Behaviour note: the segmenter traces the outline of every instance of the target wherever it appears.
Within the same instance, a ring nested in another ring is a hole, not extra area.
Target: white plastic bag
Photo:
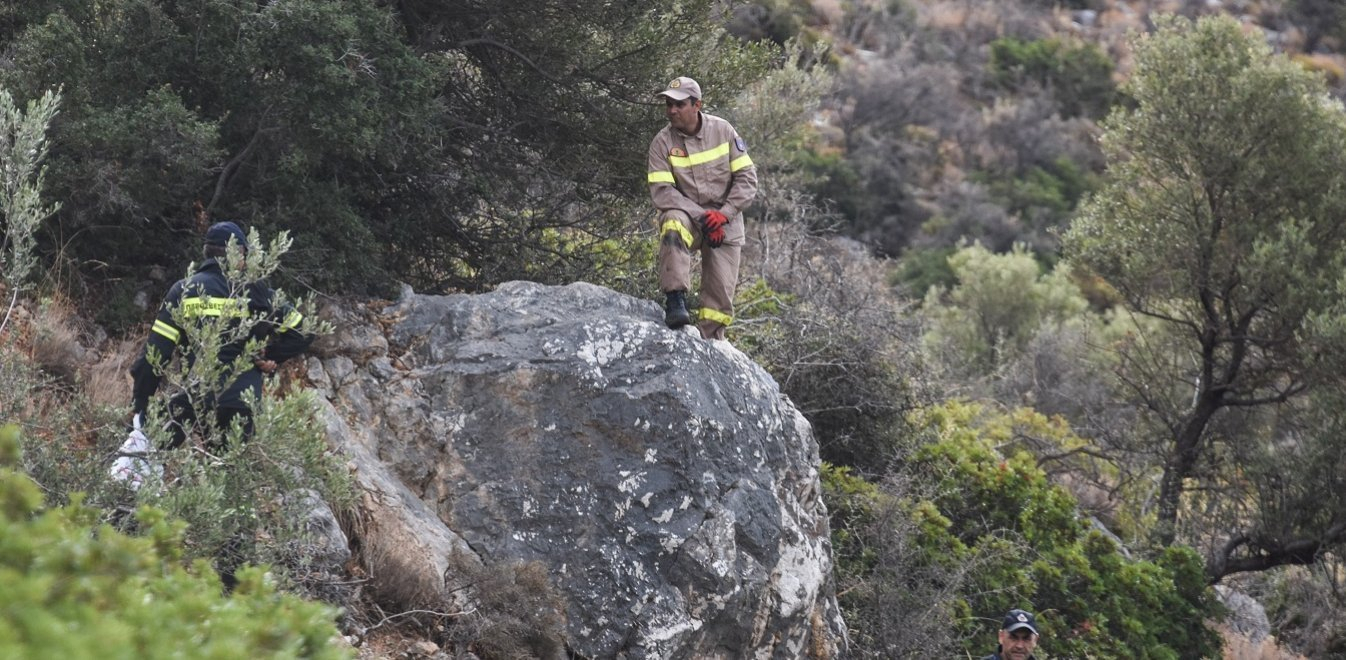
[[[154,464],[148,458],[152,450],[149,440],[142,432],[140,416],[136,415],[133,419],[133,429],[117,452],[117,457],[110,468],[110,476],[114,479],[125,482],[133,490],[139,490],[146,479],[154,478],[161,479],[163,474],[162,466]]]

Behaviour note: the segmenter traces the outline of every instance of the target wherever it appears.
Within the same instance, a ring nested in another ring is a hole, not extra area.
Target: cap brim
[[[1005,631],[1010,633],[1022,629],[1027,629],[1035,635],[1039,634],[1036,628],[1027,623],[1016,623],[1005,629]]]
[[[690,92],[680,89],[670,89],[657,93],[657,96],[663,96],[675,100],[683,100],[692,96]]]

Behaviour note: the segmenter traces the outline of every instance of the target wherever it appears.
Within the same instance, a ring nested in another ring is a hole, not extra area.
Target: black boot
[[[686,291],[673,291],[666,293],[665,308],[665,322],[668,327],[672,329],[678,329],[690,323],[690,315],[686,306]]]

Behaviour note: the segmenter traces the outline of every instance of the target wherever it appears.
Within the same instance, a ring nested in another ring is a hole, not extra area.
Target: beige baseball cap
[[[676,101],[686,99],[690,97],[700,99],[701,97],[701,91],[698,83],[694,80],[688,77],[678,77],[668,83],[667,89],[658,93],[657,96],[664,96]]]

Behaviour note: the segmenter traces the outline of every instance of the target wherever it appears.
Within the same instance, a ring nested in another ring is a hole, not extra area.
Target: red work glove
[[[703,235],[708,245],[713,248],[717,248],[721,246],[726,236],[725,227],[728,222],[726,216],[717,210],[709,210],[704,213],[699,220],[701,225]]]

